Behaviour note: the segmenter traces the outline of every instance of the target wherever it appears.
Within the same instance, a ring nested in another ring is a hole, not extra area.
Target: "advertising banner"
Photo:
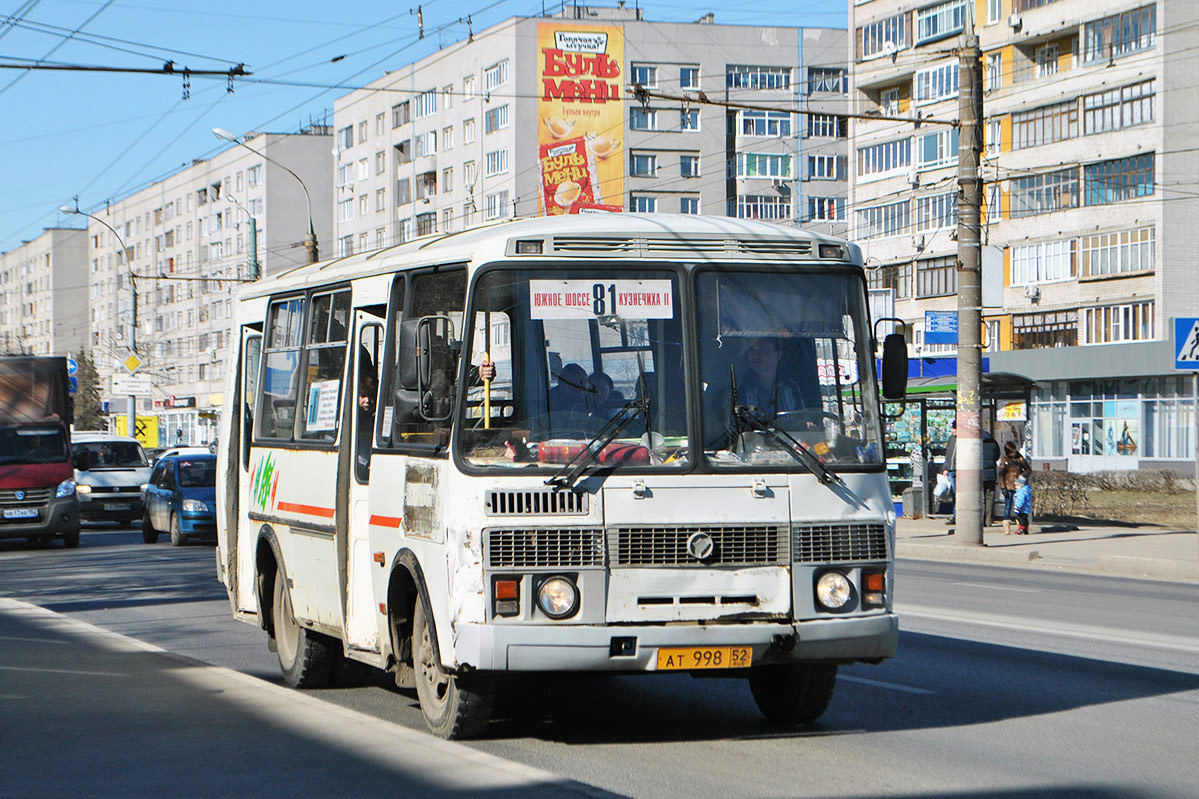
[[[541,22],[538,27],[538,117],[539,210],[542,215],[575,214],[624,210],[625,157],[623,144],[625,109],[623,98],[625,81],[623,27],[614,25],[592,25],[569,22]]]

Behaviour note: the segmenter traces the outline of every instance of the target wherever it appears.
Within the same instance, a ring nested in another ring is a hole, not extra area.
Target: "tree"
[[[100,379],[94,363],[86,351],[81,350],[77,357],[77,391],[75,397],[74,420],[75,428],[81,430],[102,430],[104,425],[104,414],[100,398]]]

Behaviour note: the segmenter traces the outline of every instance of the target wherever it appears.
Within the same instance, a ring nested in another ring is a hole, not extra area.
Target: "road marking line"
[[[959,611],[896,603],[894,609],[897,615],[982,626],[1080,639],[1091,640],[1199,654],[1199,641],[1191,637],[1152,633],[1139,633],[1113,628],[1012,616],[1002,616],[965,611]]]
[[[919,688],[846,675],[838,675],[837,679],[849,682],[904,692],[922,695],[932,695],[936,693],[935,691]]]
[[[65,674],[91,676],[118,677],[124,677],[128,675],[120,673],[105,672],[82,670],[59,669],[32,667],[22,667],[6,666],[0,665],[0,671],[9,671],[32,672],[52,674]]]
[[[1002,590],[1025,593],[1040,593],[1037,589],[1020,588],[996,584],[965,582],[952,582],[951,585],[959,586],[980,588],[996,590]]]
[[[50,639],[31,638],[16,636],[0,636],[0,641],[14,641],[32,643],[43,643],[64,645],[68,642],[62,640]]]

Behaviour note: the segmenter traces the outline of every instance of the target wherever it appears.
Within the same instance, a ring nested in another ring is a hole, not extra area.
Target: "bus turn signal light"
[[[501,616],[508,616],[519,615],[520,610],[519,595],[520,580],[514,579],[496,579],[493,584],[495,614]]]
[[[885,607],[885,573],[881,571],[862,571],[862,604],[864,608],[879,607]]]

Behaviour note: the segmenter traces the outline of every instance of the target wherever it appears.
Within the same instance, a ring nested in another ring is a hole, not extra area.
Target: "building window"
[[[249,168],[247,172],[247,181],[249,187],[255,187],[261,184],[262,180],[262,166],[260,163]]]
[[[992,157],[1001,153],[1002,140],[1002,125],[1000,119],[991,119],[986,121],[985,130],[985,156]]]
[[[632,153],[630,156],[630,175],[638,177],[655,177],[657,173],[657,155],[647,154]]]
[[[476,208],[473,202],[466,202],[463,207],[463,221],[464,227],[469,227],[473,225],[475,221],[475,216]]]
[[[790,199],[777,195],[748,195],[735,198],[735,207],[729,215],[739,218],[756,219],[772,221],[784,221],[792,218],[791,205]],[[730,200],[730,206],[734,201]]]
[[[736,157],[737,167],[737,178],[771,178],[788,179],[792,177],[791,165],[792,155],[784,155],[753,153],[738,153]]]
[[[380,113],[376,115],[375,122],[375,136],[382,136],[385,132],[385,120],[386,116],[385,113]]]
[[[985,90],[989,92],[997,90],[1002,87],[1002,54],[1001,52],[987,54],[985,60]]]
[[[639,213],[655,213],[657,210],[657,198],[653,196],[643,195],[630,195],[630,208],[632,212]]]
[[[893,203],[860,209],[858,213],[858,238],[865,239],[899,235],[907,232],[910,225],[910,204],[905,200]]]
[[[437,232],[436,227],[436,212],[427,212],[416,215],[416,235],[419,237],[433,234]]]
[[[437,112],[437,90],[430,90],[420,93],[415,99],[415,118],[420,119],[431,115]]]
[[[386,189],[377,189],[375,195],[376,199],[375,206],[375,212],[381,212],[386,210]]]
[[[865,60],[900,51],[908,47],[907,32],[907,13],[902,13],[864,25],[859,31],[859,47],[860,59]]]
[[[449,192],[453,190],[453,167],[447,167],[442,170],[442,192]]]
[[[700,118],[698,109],[683,109],[680,113],[680,130],[685,131],[696,131],[700,130]]]
[[[509,79],[509,61],[506,59],[484,70],[484,90],[490,92],[499,87],[507,84]]]
[[[837,163],[837,156],[833,155],[810,155],[808,158],[808,167],[807,176],[811,179],[836,179],[838,176]]]
[[[916,11],[916,44],[950,36],[963,30],[965,23],[966,0],[949,0]]]
[[[468,76],[464,76],[462,80],[462,96],[464,101],[474,99],[476,92],[476,82],[474,74]]]
[[[454,143],[454,127],[451,125],[442,129],[442,138],[441,147],[442,151],[445,151],[453,149]]]
[[[655,88],[657,85],[657,67],[652,65],[634,64],[632,67],[632,83],[637,84],[645,88]]]
[[[1090,63],[1099,60],[1111,59],[1153,47],[1155,43],[1156,5],[1148,5],[1141,8],[1111,16],[1085,24],[1083,40],[1084,62]]]
[[[680,89],[687,90],[696,90],[700,88],[700,72],[698,67],[680,67]]]
[[[834,115],[816,114],[807,115],[808,123],[807,132],[809,137],[842,138],[846,136],[846,118]]]
[[[1013,142],[1013,149],[1020,149],[1047,144],[1076,137],[1078,133],[1078,107],[1076,101],[1070,101],[1012,114]]]
[[[377,175],[384,174],[386,170],[386,156],[385,151],[378,151],[375,156],[375,174]]]
[[[354,132],[352,124],[339,130],[338,135],[339,149],[346,150],[352,148],[354,141]]]
[[[1058,68],[1058,45],[1055,43],[1050,43],[1036,48],[1034,52],[1035,72],[1037,78],[1044,78],[1057,74]]]
[[[1144,82],[1083,97],[1084,129],[1086,134],[1100,133],[1150,122],[1154,120],[1155,80],[1149,80]]]
[[[462,124],[463,128],[463,140],[464,144],[469,144],[474,143],[476,136],[476,124],[474,118],[464,120]]]
[[[895,299],[908,299],[911,295],[911,263],[906,263],[885,265],[867,270],[867,281],[869,289],[892,289]]]
[[[415,152],[417,157],[421,157],[433,155],[437,152],[437,135],[436,131],[430,131],[419,134],[415,137]]]
[[[431,171],[420,174],[416,178],[416,193],[418,201],[437,195],[437,175],[436,171]]]
[[[911,162],[911,140],[907,138],[857,148],[857,174],[859,178],[874,175],[881,175],[910,166]]]
[[[338,206],[338,222],[344,222],[354,219],[354,202],[353,197],[345,200],[339,201]],[[220,242],[214,242],[213,247],[217,246]],[[213,256],[214,258],[220,256]]]
[[[956,97],[959,91],[959,71],[957,62],[946,62],[933,67],[917,71],[914,80],[914,102],[918,105],[922,105]]]
[[[916,268],[916,298],[924,298],[955,295],[957,291],[957,262],[954,256],[942,257],[917,261]]]
[[[347,235],[338,239],[338,257],[347,257],[354,254],[354,243],[352,235]]]
[[[508,127],[509,123],[509,107],[507,104],[487,110],[485,114],[485,133],[489,134]]]
[[[442,233],[448,233],[452,231],[453,213],[452,209],[447,208],[442,211]]]
[[[404,205],[411,202],[410,178],[404,178],[397,181],[396,194],[396,205]]]
[[[697,196],[682,196],[680,199],[680,213],[696,215],[700,214],[700,198]]]
[[[657,129],[656,118],[656,110],[637,107],[630,107],[629,127],[633,130],[651,131]]]
[[[845,70],[840,68],[814,67],[808,69],[808,79],[807,94],[817,92],[844,93],[847,87],[847,83]]]
[[[785,112],[742,110],[739,114],[740,122],[739,129],[740,135],[766,137],[786,137],[791,135],[791,113]]]
[[[958,160],[958,148],[959,132],[957,127],[952,128],[945,128],[919,136],[917,140],[917,147],[918,169],[925,170],[956,164]]]
[[[395,161],[397,168],[402,165],[409,163],[412,159],[412,150],[410,140],[406,140],[399,143],[394,146],[395,156]]]
[[[369,212],[369,200],[368,196],[364,194],[359,196],[358,200],[358,212],[359,216],[366,216]]]
[[[485,158],[485,177],[491,177],[508,172],[509,166],[508,149],[502,149],[486,153]]]
[[[410,120],[410,101],[404,101],[392,106],[392,127],[395,128],[408,123]]]
[[[358,123],[358,143],[362,143],[366,142],[369,136],[369,129],[368,122],[364,120]]]
[[[1062,170],[1015,179],[1010,182],[1010,217],[1018,218],[1048,213],[1079,206],[1079,182],[1078,171],[1075,167]]]
[[[1083,309],[1082,330],[1082,344],[1097,344],[1133,341],[1146,341],[1154,339],[1154,300],[1142,302]]]
[[[1149,271],[1155,268],[1155,227],[1150,227],[1086,235],[1081,237],[1081,274],[1085,277],[1103,277]]]
[[[921,232],[956,226],[957,217],[957,198],[955,193],[944,193],[936,195],[917,197],[916,202],[916,230]]]
[[[1011,247],[1011,285],[1016,286],[1063,281],[1073,278],[1075,274],[1076,241],[1072,239],[1017,246]]]
[[[845,220],[845,198],[835,197],[819,197],[813,196],[808,198],[808,220],[815,222],[837,222]]]
[[[1146,154],[1092,164],[1084,165],[1084,189],[1085,205],[1089,206],[1113,203],[1154,194],[1154,153]]]
[[[1063,311],[1012,315],[1013,349],[1034,349],[1048,347],[1059,347],[1076,346],[1078,338],[1077,311]]]
[[[769,89],[790,89],[791,68],[787,67],[753,66],[743,65],[730,65],[726,72],[726,87],[736,89],[764,90]]]
[[[880,93],[879,106],[880,114],[886,116],[893,116],[898,115],[901,92],[900,88],[883,89]]]
[[[443,109],[446,110],[452,108],[453,100],[453,89],[452,85],[447,85],[442,88],[442,95]]]
[[[987,0],[987,24],[994,24],[1000,21],[1002,14],[1002,0]]]
[[[357,179],[361,181],[365,181],[369,175],[368,159],[364,158],[358,161],[357,167]]]
[[[469,190],[473,191],[477,178],[477,166],[475,161],[468,161],[463,164],[463,170],[464,186]]]
[[[700,177],[700,161],[698,155],[680,155],[680,175],[685,178]]]

